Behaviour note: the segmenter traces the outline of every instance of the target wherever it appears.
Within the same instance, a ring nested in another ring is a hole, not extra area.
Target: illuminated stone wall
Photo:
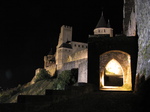
[[[70,55],[68,61],[69,62],[70,61],[74,61],[87,58],[87,55],[88,49],[83,49],[85,50],[82,50],[73,54]]]
[[[65,63],[63,65],[62,69],[58,70],[58,74],[60,74],[62,71],[67,70],[75,69],[75,68],[79,69],[79,65],[83,62],[87,60],[88,59],[80,59],[82,60],[73,61]]]
[[[140,78],[141,77],[144,76],[146,80],[150,78],[150,0],[135,0],[136,12],[137,28],[138,35],[139,39],[138,43],[139,47],[138,58],[137,75],[138,73]]]
[[[51,76],[54,76],[56,72],[56,65],[57,64],[53,63],[51,65],[45,68]]]
[[[127,36],[135,36],[136,34],[136,25],[135,10],[135,4],[134,0],[124,0],[123,15],[123,33]]]
[[[87,60],[83,61],[79,66],[78,80],[78,82],[83,83],[87,83],[87,76],[88,78],[87,73],[88,68],[86,67],[88,67],[87,62],[88,64]]]
[[[87,58],[83,58],[85,59],[82,59],[74,61],[68,62],[63,64],[63,68],[62,69],[57,71],[57,72],[59,75],[62,71],[67,70],[78,69],[78,82],[82,82],[87,83]]]
[[[77,52],[88,48],[88,47],[87,43],[78,42],[72,41],[70,43],[72,47],[72,54],[76,53]]]

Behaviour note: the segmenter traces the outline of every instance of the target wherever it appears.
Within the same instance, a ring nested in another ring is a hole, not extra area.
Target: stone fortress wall
[[[78,73],[78,82],[83,83],[87,83],[88,81],[87,82],[88,76],[88,61],[86,58],[85,61],[84,59],[82,63],[80,63]]]
[[[137,23],[137,31],[139,39],[138,43],[139,47],[138,58],[137,74],[138,74],[140,78],[143,77],[144,77],[146,81],[147,80],[150,78],[150,0],[135,0],[136,19]]]
[[[59,72],[61,71],[75,69],[79,69],[79,65],[83,62],[87,60],[88,59],[80,59],[82,60],[73,61],[66,63],[63,64],[63,67]]]
[[[65,70],[66,70],[78,69],[78,82],[87,83],[87,71],[88,73],[87,69],[88,71],[87,66],[87,58],[83,58],[85,59],[75,60],[77,61],[71,61],[63,64],[63,68],[57,72],[59,73],[58,74]]]
[[[131,35],[135,33],[138,37],[138,56],[136,76],[136,88],[138,89],[140,85],[150,80],[150,1],[148,0],[124,0],[124,34],[127,35]]]
[[[67,61],[70,62],[70,61],[74,61],[82,59],[86,59],[87,57],[87,55],[88,49],[83,49],[85,50],[82,50],[70,55],[69,56]]]
[[[135,36],[136,34],[136,24],[135,9],[135,1],[133,0],[124,0],[123,15],[123,33],[127,36]]]

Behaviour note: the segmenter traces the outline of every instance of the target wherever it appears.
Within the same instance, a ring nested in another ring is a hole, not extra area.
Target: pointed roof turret
[[[96,27],[97,28],[103,27],[107,27],[107,25],[103,15],[103,11],[100,18],[100,19]]]

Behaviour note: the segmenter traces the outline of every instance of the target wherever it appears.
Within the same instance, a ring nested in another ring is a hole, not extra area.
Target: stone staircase
[[[1,104],[0,107],[0,112],[78,112],[105,112],[134,112],[132,111],[140,112],[147,108],[144,108],[146,107],[142,105],[143,99],[139,96],[131,92],[120,92],[114,91],[116,92],[104,91],[96,91],[91,85],[85,86],[75,86],[70,88],[66,90],[46,90],[45,95],[22,95],[18,96],[18,98],[17,103],[9,104]]]

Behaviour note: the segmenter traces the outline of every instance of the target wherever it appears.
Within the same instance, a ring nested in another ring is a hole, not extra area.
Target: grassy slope
[[[45,90],[47,89],[51,89],[53,84],[53,81],[49,80],[42,80],[40,81],[39,81],[34,84],[30,85],[29,83],[18,88],[12,90],[13,92],[10,92],[11,90],[5,91],[3,94],[4,95],[0,97],[0,103],[16,103],[17,99],[17,96],[20,95],[43,95],[45,94]]]
[[[41,70],[39,74],[35,75],[36,76],[32,79],[33,80],[25,85],[16,87],[16,88],[11,89],[7,91],[5,91],[2,93],[0,93],[0,103],[16,103],[17,99],[17,96],[20,95],[44,95],[46,89],[50,89],[54,88],[58,90],[61,90],[65,88],[65,85],[72,84],[74,84],[76,82],[74,77],[71,71],[69,70],[63,71],[60,75],[59,74],[57,78],[51,78],[47,72],[48,71],[43,70]],[[34,84],[30,84],[33,82],[34,82]]]

